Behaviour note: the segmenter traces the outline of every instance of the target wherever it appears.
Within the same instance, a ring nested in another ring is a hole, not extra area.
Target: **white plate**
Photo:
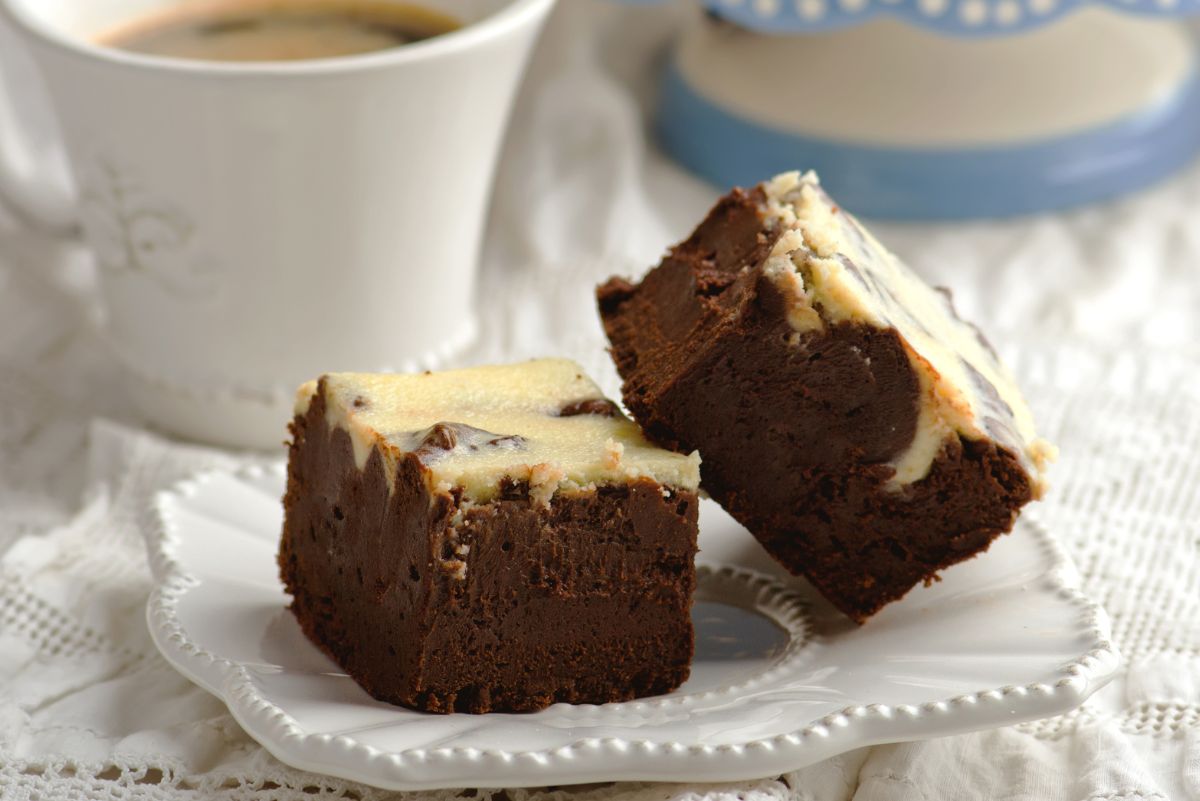
[[[1073,708],[1113,676],[1118,660],[1104,612],[1078,592],[1076,572],[1048,534],[1027,516],[1014,533],[1000,539],[986,556],[944,571],[942,581],[915,590],[859,628],[831,609],[805,581],[786,576],[742,528],[709,500],[701,508],[700,594],[693,615],[697,628],[697,654],[690,681],[671,695],[621,704],[556,706],[534,714],[427,715],[373,700],[304,638],[289,612],[275,564],[284,476],[280,467],[236,473],[210,473],[161,494],[155,504],[162,525],[147,543],[158,584],[147,607],[150,630],[162,654],[184,674],[223,700],[246,731],[286,764],[391,789],[552,785],[617,780],[732,780],[776,774],[867,744],[934,737],[1058,714]]]

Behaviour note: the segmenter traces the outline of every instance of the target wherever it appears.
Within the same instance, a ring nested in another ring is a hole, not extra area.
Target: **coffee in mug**
[[[447,14],[417,5],[379,0],[227,0],[223,2],[185,3],[138,19],[98,38],[98,43],[135,53],[212,61],[285,61],[328,58],[378,51],[437,36],[460,27],[460,23]]]

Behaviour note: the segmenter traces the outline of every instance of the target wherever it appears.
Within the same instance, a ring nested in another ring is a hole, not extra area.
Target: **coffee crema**
[[[440,35],[462,27],[460,22],[447,14],[417,5],[383,0],[226,0],[222,2],[186,2],[146,16],[96,39],[101,44],[134,53],[211,61],[286,61],[329,58],[367,53],[396,47]]]

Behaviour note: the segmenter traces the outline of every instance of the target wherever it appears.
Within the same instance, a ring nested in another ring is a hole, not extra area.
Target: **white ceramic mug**
[[[278,447],[295,385],[321,371],[422,369],[465,347],[475,335],[474,277],[496,157],[521,73],[553,0],[419,0],[465,21],[461,30],[373,54],[272,64],[191,61],[134,54],[93,43],[99,33],[182,0],[0,0],[0,25],[28,48],[49,92],[74,186],[69,200],[56,195],[40,154],[46,144],[23,133],[14,114],[0,130],[0,192],[24,217],[60,233],[77,223],[98,263],[107,337],[128,373],[132,399],[150,421],[185,436],[236,446]]]

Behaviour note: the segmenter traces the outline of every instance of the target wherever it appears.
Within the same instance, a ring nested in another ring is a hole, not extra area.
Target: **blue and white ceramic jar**
[[[1162,18],[1200,8],[1200,0],[1113,0],[1112,4],[1075,0],[710,0],[685,29],[667,66],[657,124],[664,146],[685,165],[718,185],[750,184],[784,169],[816,169],[833,195],[862,215],[898,219],[940,219],[1012,215],[1081,204],[1146,186],[1176,170],[1200,151],[1200,75],[1195,34],[1184,23]]]

